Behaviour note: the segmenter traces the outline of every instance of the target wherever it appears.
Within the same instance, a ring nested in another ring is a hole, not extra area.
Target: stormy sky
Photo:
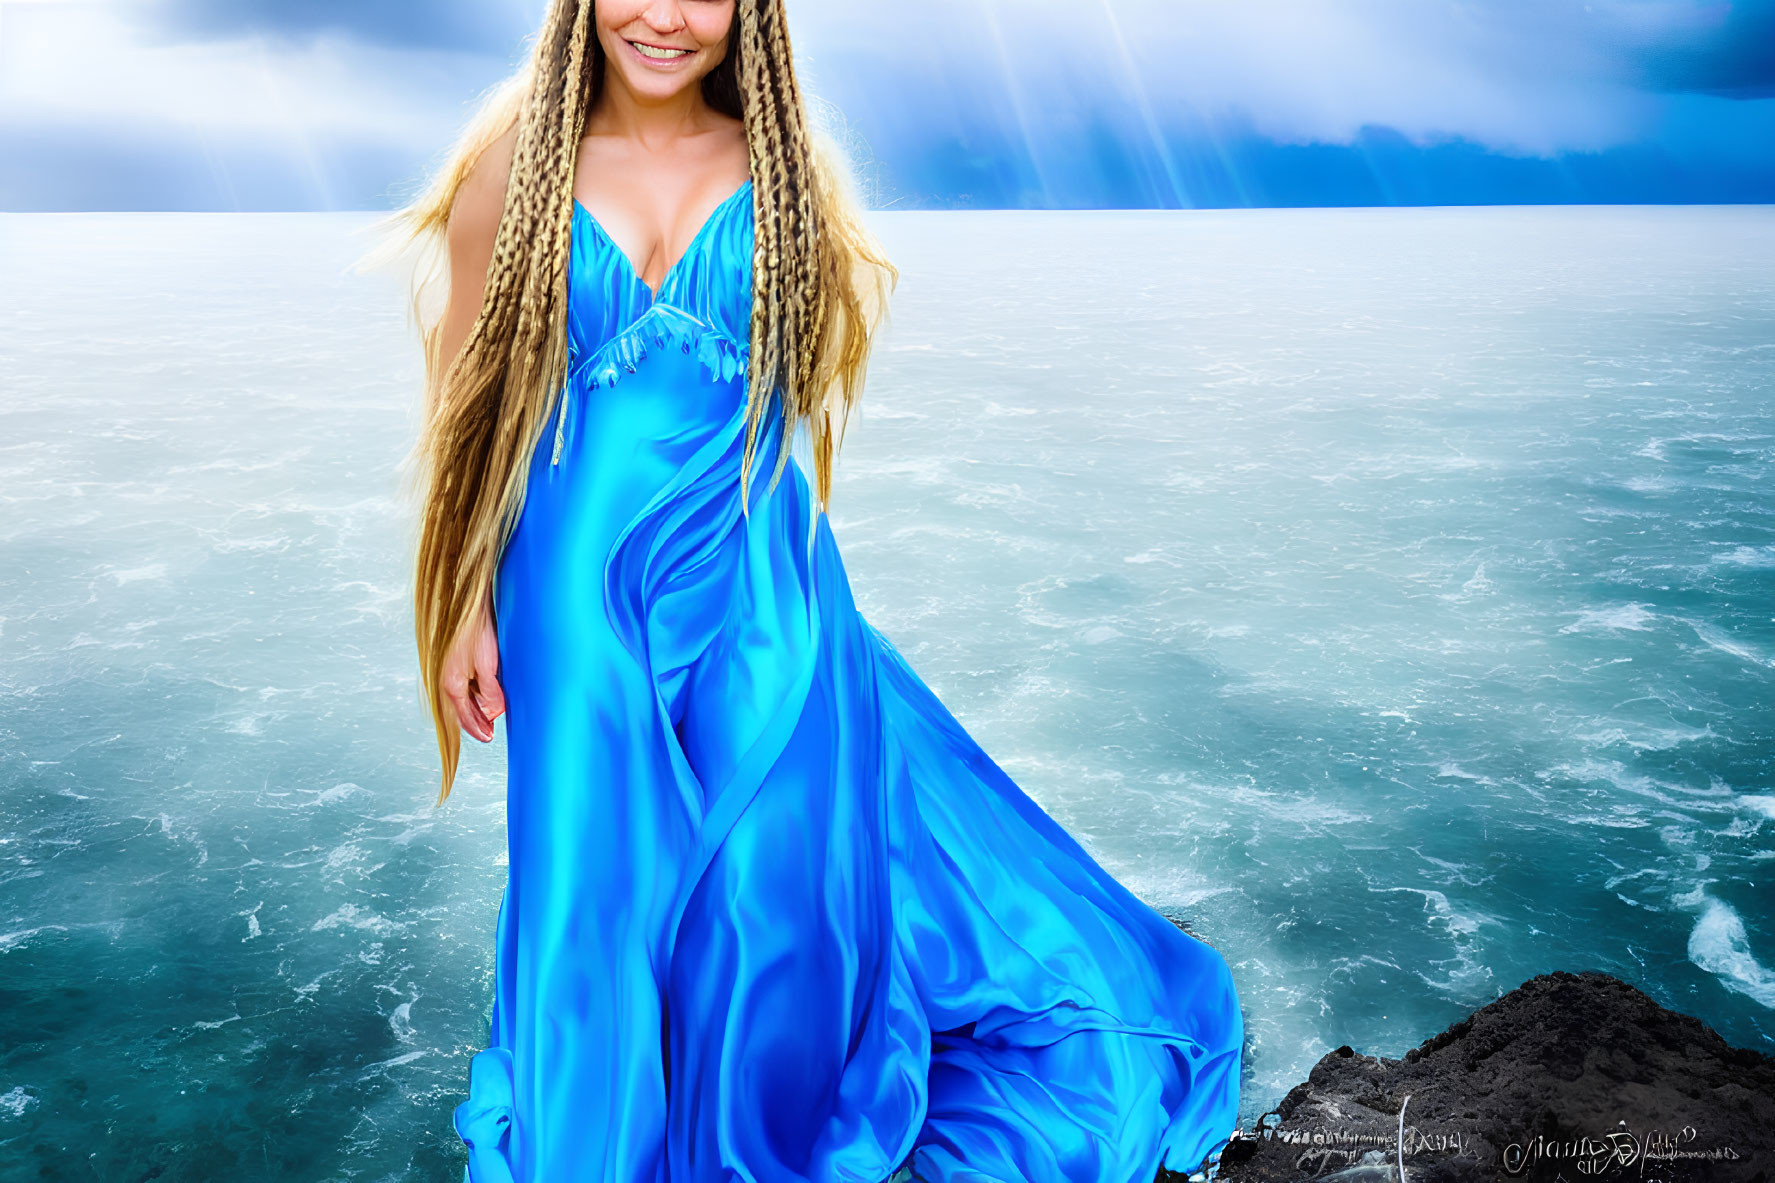
[[[1775,0],[893,0],[788,0],[799,68],[819,114],[848,144],[872,204],[889,207],[1101,207],[1589,202],[1775,201]],[[541,0],[0,0],[0,209],[356,209],[393,205],[420,185],[484,90],[512,69],[543,13]]]

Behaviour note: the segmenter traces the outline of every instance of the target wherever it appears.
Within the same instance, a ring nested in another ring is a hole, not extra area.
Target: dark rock
[[[1775,1058],[1731,1045],[1695,1018],[1665,1009],[1637,989],[1608,974],[1556,972],[1535,977],[1395,1060],[1365,1055],[1345,1045],[1326,1055],[1253,1130],[1241,1130],[1222,1154],[1216,1178],[1231,1183],[1297,1183],[1302,1180],[1371,1183],[1397,1181],[1402,1123],[1407,1183],[1460,1183],[1507,1180],[1635,1180],[1662,1183],[1775,1183]],[[1182,1183],[1184,1176],[1162,1171],[1158,1183]]]

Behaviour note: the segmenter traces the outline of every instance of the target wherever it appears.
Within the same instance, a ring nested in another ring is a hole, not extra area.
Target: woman
[[[1226,963],[1121,887],[987,757],[855,606],[825,513],[833,460],[895,272],[861,223],[834,153],[812,138],[796,85],[781,0],[554,0],[528,66],[486,108],[431,191],[404,214],[417,234],[448,244],[449,297],[426,339],[429,408],[418,455],[425,480],[414,606],[424,682],[437,724],[448,796],[462,730],[486,742],[507,718],[509,875],[497,922],[493,1027],[455,1115],[473,1181],[807,1180],[875,1183],[892,1174],[930,1180],[1147,1183],[1160,1166],[1193,1170],[1234,1131],[1243,1027]],[[796,431],[806,430],[813,480],[789,453]],[[769,481],[750,479],[758,450],[776,454]]]

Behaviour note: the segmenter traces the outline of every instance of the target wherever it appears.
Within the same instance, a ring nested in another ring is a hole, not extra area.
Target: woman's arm
[[[503,211],[516,135],[515,126],[493,141],[467,173],[453,201],[446,231],[449,275],[448,301],[439,327],[439,357],[446,366],[457,356],[480,312],[499,222]]]
[[[439,359],[446,366],[455,359],[480,313],[490,261],[503,208],[516,134],[514,127],[492,143],[466,175],[452,205],[446,231],[449,269],[449,290],[445,311],[439,326]],[[463,731],[486,743],[494,737],[493,720],[506,710],[498,675],[499,655],[491,602],[491,588],[483,588],[476,613],[447,655],[442,669],[441,686],[454,706]]]

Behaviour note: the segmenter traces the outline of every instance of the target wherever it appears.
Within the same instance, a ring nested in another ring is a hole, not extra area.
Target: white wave
[[[410,1014],[412,999],[400,1003],[390,1015],[389,1022],[391,1030],[398,1041],[407,1044],[413,1044],[415,1036]]]
[[[1761,569],[1775,567],[1775,546],[1754,547],[1741,545],[1731,550],[1716,554],[1709,560],[1714,563]]]
[[[360,785],[350,782],[342,782],[318,793],[312,799],[298,803],[297,807],[307,807],[332,804],[342,800],[354,793],[363,791]],[[313,790],[300,790],[306,793]]]
[[[1637,603],[1630,603],[1580,611],[1576,620],[1560,629],[1560,633],[1602,632],[1607,631],[1645,631],[1653,627],[1658,618],[1648,605]]]
[[[196,1029],[211,1030],[219,1028],[228,1023],[240,1020],[244,1017],[237,1013],[221,1020],[197,1020],[192,1024]]]
[[[1470,879],[1466,873],[1475,869],[1474,865],[1444,860],[1426,854],[1417,845],[1407,847],[1421,859],[1451,876],[1453,881],[1457,881],[1466,886],[1478,886],[1492,879],[1492,875],[1483,875],[1476,879]]]
[[[111,569],[104,572],[120,586],[139,581],[164,579],[168,569],[166,563],[152,563],[143,566],[125,569]]]
[[[988,399],[980,411],[983,416],[990,417],[1022,417],[1041,414],[1043,410],[1039,408],[1023,406],[1008,406]]]
[[[1492,778],[1482,774],[1471,773],[1461,768],[1455,762],[1445,761],[1438,766],[1435,774],[1436,778],[1446,778],[1468,780],[1483,785],[1492,786],[1498,783]]]
[[[1357,808],[1348,808],[1332,799],[1267,789],[1247,784],[1236,783],[1213,790],[1217,811],[1254,814],[1302,827],[1371,824],[1375,821],[1372,814]]]
[[[1765,668],[1775,668],[1775,658],[1758,652],[1748,643],[1738,641],[1713,624],[1699,621],[1686,620],[1698,637],[1708,647]]]
[[[315,922],[311,927],[311,931],[319,931],[332,928],[349,927],[372,932],[378,936],[386,936],[399,930],[402,926],[373,911],[364,910],[351,903],[346,903],[327,916]]]
[[[362,861],[366,856],[366,852],[355,841],[347,841],[328,852],[323,862],[327,869],[334,870]]]
[[[1405,886],[1371,887],[1366,889],[1373,893],[1403,892],[1420,895],[1424,902],[1424,911],[1428,914],[1426,924],[1443,924],[1449,934],[1471,935],[1484,923],[1497,923],[1496,919],[1481,913],[1465,913],[1454,910],[1445,892],[1437,890]]]
[[[1771,819],[1775,819],[1775,796],[1765,795],[1741,795],[1737,800],[1740,805],[1760,812]]]
[[[36,934],[46,931],[67,931],[66,925],[50,924],[12,932],[0,934],[0,953],[6,953],[19,946]]]
[[[1326,975],[1327,980],[1343,977],[1353,980],[1364,966],[1373,965],[1401,971],[1402,967],[1395,962],[1373,954],[1364,954],[1354,957],[1336,957],[1331,959],[1331,965]]]
[[[39,1103],[39,1099],[21,1086],[16,1086],[0,1096],[0,1117],[11,1118],[21,1117],[28,1109]]]
[[[410,1063],[429,1054],[429,1049],[418,1049],[392,1058],[367,1065],[357,1079],[362,1082],[389,1069]]]
[[[1635,810],[1626,813],[1614,815],[1572,815],[1560,816],[1559,821],[1563,824],[1572,826],[1591,825],[1619,829],[1639,829],[1648,827],[1651,823],[1637,816]]]
[[[1620,726],[1607,726],[1595,732],[1575,734],[1573,738],[1594,747],[1627,746],[1637,754],[1648,751],[1666,751],[1694,741],[1719,738],[1710,726],[1699,728],[1667,728],[1647,727],[1639,729],[1637,735]]]
[[[1682,906],[1700,909],[1700,915],[1689,937],[1687,952],[1690,961],[1702,970],[1715,976],[1727,988],[1747,996],[1764,1006],[1775,1010],[1775,975],[1759,962],[1751,951],[1742,918],[1730,905],[1706,895],[1703,886],[1697,886],[1694,890],[1674,898]]]
[[[1477,912],[1462,912],[1452,906],[1446,894],[1437,890],[1404,886],[1366,888],[1371,892],[1408,892],[1423,897],[1426,926],[1441,926],[1454,949],[1452,957],[1428,960],[1427,965],[1444,969],[1444,976],[1439,979],[1415,967],[1413,973],[1427,985],[1448,996],[1465,998],[1484,993],[1484,984],[1494,976],[1484,959],[1482,944],[1476,934],[1482,924],[1500,924],[1497,918]]]
[[[1708,788],[1695,788],[1629,771],[1626,765],[1616,760],[1587,759],[1579,762],[1564,762],[1545,771],[1545,776],[1561,776],[1583,783],[1605,782],[1620,790],[1664,804],[1692,810],[1726,811],[1732,808],[1732,791],[1716,778],[1711,778]]]

